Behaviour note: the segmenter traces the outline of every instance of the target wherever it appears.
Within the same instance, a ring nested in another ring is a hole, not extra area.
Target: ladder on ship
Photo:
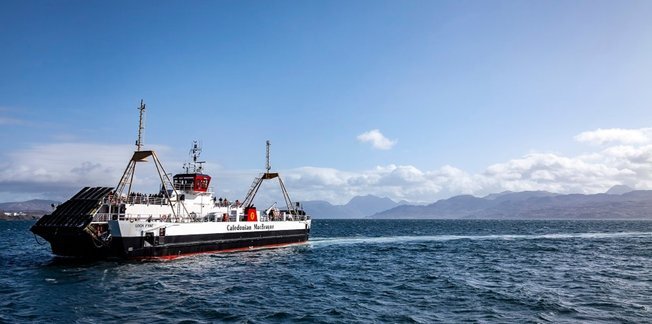
[[[266,180],[278,179],[280,188],[287,207],[288,212],[294,215],[297,215],[297,212],[292,202],[288,192],[279,174],[270,172],[271,168],[270,161],[270,143],[269,139],[266,143],[266,172],[255,178],[247,194],[247,195],[243,201],[242,205],[246,207],[250,207],[253,205],[253,201],[261,185]]]

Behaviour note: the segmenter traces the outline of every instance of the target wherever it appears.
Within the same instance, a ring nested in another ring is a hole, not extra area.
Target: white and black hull
[[[59,231],[54,236],[44,236],[50,243],[53,253],[60,256],[101,259],[106,258],[135,259],[171,259],[181,256],[204,253],[240,251],[261,248],[268,248],[308,242],[310,230],[309,224],[304,224],[303,228],[255,231],[257,230],[245,230],[210,233],[206,232],[163,235],[151,235],[144,231],[138,235],[124,236],[112,236],[104,243],[100,242],[84,231],[70,231],[66,233]],[[121,228],[120,223],[128,223],[126,227],[146,224],[113,221],[109,223],[111,228]],[[236,228],[253,227],[253,224],[241,223],[232,223],[228,225]],[[170,224],[168,225],[185,226],[202,225],[207,223],[193,223],[189,224]]]
[[[118,221],[110,221],[109,225],[112,235],[111,241],[111,256],[127,259],[169,259],[187,255],[216,252],[225,252],[274,247],[302,243],[308,241],[310,229],[310,221],[302,222],[253,222],[221,223],[217,222],[193,223],[157,223]]]
[[[98,221],[97,216],[104,200],[112,188],[100,187],[92,188],[88,187],[83,189],[71,199],[60,206],[51,214],[43,216],[30,230],[48,241],[54,254],[61,256],[101,259],[108,258],[140,259],[155,258],[169,259],[184,255],[213,252],[245,250],[256,248],[272,247],[306,242],[309,237],[311,222],[307,217],[301,216],[303,220],[285,221],[247,221],[237,217],[232,221],[189,221],[168,222],[157,220],[116,219],[105,221]],[[157,208],[156,205],[142,208]]]

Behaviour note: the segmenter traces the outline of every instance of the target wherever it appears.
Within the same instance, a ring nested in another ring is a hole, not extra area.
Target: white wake
[[[417,242],[443,241],[466,240],[539,240],[543,239],[554,240],[581,239],[599,239],[622,238],[647,238],[652,237],[652,232],[618,232],[614,233],[555,233],[547,234],[525,235],[502,234],[492,235],[437,235],[415,236],[397,236],[375,237],[314,237],[309,240],[309,244],[313,246],[343,245],[358,244],[377,244],[394,243]]]

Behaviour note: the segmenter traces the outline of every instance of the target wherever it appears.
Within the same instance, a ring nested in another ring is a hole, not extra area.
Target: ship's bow
[[[91,224],[94,215],[102,204],[102,200],[114,189],[110,187],[85,187],[69,200],[62,204],[52,213],[42,217],[30,228],[32,232],[48,241],[51,245],[53,253],[62,256],[87,257],[105,257],[109,250],[107,244],[101,239],[96,226]]]

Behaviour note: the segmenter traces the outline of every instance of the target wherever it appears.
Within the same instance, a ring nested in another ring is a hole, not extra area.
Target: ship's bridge
[[[210,184],[211,178],[210,176],[205,174],[199,173],[185,173],[183,174],[178,174],[173,177],[173,184],[175,189],[178,190],[188,192],[207,192]]]

